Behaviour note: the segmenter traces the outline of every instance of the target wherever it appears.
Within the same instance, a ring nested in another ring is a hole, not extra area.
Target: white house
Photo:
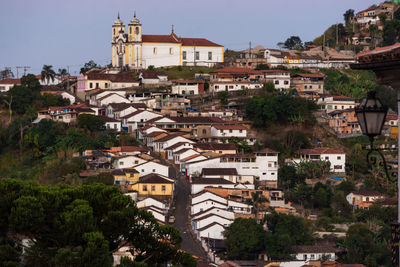
[[[315,261],[323,259],[326,260],[336,260],[336,254],[340,250],[330,245],[315,244],[317,245],[306,246],[308,245],[297,246],[293,246],[292,249],[295,253],[291,254],[292,258],[298,260],[315,260]]]
[[[239,175],[249,176],[250,175],[257,177],[262,181],[265,181],[272,188],[277,186],[278,172],[278,152],[277,152],[267,148],[252,154],[247,154],[221,155],[221,156],[200,161],[192,162],[186,165],[185,173],[187,176],[191,176],[196,173],[201,173],[203,168],[236,168]]]
[[[215,200],[215,201],[223,203],[227,200],[223,197],[213,192],[209,191],[205,191],[203,190],[196,194],[192,194],[191,205],[193,205],[209,199],[210,200]]]
[[[200,153],[196,151],[192,148],[184,148],[182,149],[177,151],[173,153],[173,161],[176,165],[180,165],[180,160],[183,159],[187,158],[193,155],[199,155]]]
[[[211,178],[221,178],[229,181],[235,183],[240,179],[240,177],[237,172],[236,168],[203,168],[202,170],[201,177],[206,179]]]
[[[119,119],[138,110],[142,110],[146,109],[146,105],[137,103],[111,103],[107,105],[106,110],[106,116],[110,117],[111,118]]]
[[[159,162],[151,161],[147,161],[147,162],[133,166],[140,174],[140,176],[142,176],[153,173],[159,174],[168,177],[169,175],[169,166],[161,163]]]
[[[19,85],[21,84],[20,79],[13,79],[9,78],[11,79],[6,79],[0,80],[0,92],[7,92],[15,85]]]
[[[124,127],[127,127],[129,132],[132,132],[138,128],[138,123],[145,122],[147,121],[162,116],[159,114],[151,111],[145,110],[138,110],[134,112],[129,114],[122,117],[122,123]]]
[[[113,118],[103,116],[99,117],[105,122],[105,128],[107,129],[111,129],[116,131],[119,132],[121,131],[121,125],[122,127],[121,121]]]
[[[130,103],[130,101],[125,97],[115,93],[111,93],[102,97],[97,100],[97,104],[99,107],[109,105],[107,104],[114,103]]]
[[[115,169],[130,168],[146,162],[148,161],[144,159],[137,156],[131,155],[126,155],[128,156],[116,157],[114,160],[114,167]]]
[[[94,106],[98,106],[98,100],[108,95],[113,94],[117,94],[125,98],[126,98],[126,92],[124,91],[117,91],[103,90],[101,91],[95,90],[95,92],[91,93],[88,94],[86,98],[89,100],[89,104]],[[115,102],[113,103],[117,103],[119,102]],[[112,103],[111,101],[110,103]]]
[[[167,148],[177,143],[184,142],[193,144],[194,142],[184,137],[180,135],[182,134],[171,134],[167,136],[166,136],[154,141],[154,151],[157,152],[162,153],[160,154],[165,155],[165,148]]]
[[[166,148],[164,148],[165,153],[166,151],[167,159],[169,160],[173,160],[174,158],[174,153],[183,149],[192,148],[193,148],[193,144],[191,143],[183,142],[179,142],[175,144]]]
[[[204,92],[204,81],[202,80],[176,80],[172,81],[172,88],[171,90],[172,94],[191,95],[198,95],[200,91],[201,92]]]
[[[355,208],[358,208],[367,209],[377,201],[385,198],[384,194],[381,193],[376,191],[356,191],[358,192],[353,192],[349,193],[346,197],[347,202]]]
[[[324,147],[326,148],[320,147],[322,148],[304,149],[300,150],[296,153],[297,157],[292,160],[293,162],[298,164],[302,161],[330,161],[330,171],[334,173],[344,173],[345,171],[346,154],[342,151],[330,148]]]
[[[321,108],[323,110],[327,113],[338,110],[343,110],[355,108],[356,105],[355,98],[348,97],[344,96],[323,96],[318,99],[317,103]]]
[[[211,224],[216,222],[226,227],[230,225],[233,221],[233,219],[226,218],[220,215],[214,214],[207,214],[192,220],[192,227],[195,232],[197,229],[205,227]]]
[[[261,89],[264,85],[260,82],[242,81],[214,81],[210,83],[210,91],[216,92],[225,91],[237,91],[249,89]]]
[[[224,179],[220,178],[209,178],[205,179],[201,178],[199,179],[193,180],[191,184],[191,194],[196,194],[204,190],[205,187],[211,187],[230,188],[234,188],[235,184],[234,183]]]
[[[197,236],[198,239],[205,238],[210,238],[222,240],[224,239],[223,233],[225,229],[225,226],[217,222],[215,222],[213,223],[208,225],[202,228],[196,229],[195,232]]]
[[[191,215],[196,214],[200,212],[205,211],[211,208],[213,208],[228,209],[227,200],[220,202],[213,199],[207,199],[194,204],[192,204],[191,207]]]
[[[225,218],[232,219],[236,218],[233,212],[226,209],[216,208],[217,207],[212,207],[208,209],[195,214],[192,214],[192,218],[195,219],[199,218],[205,215],[212,214],[220,215],[221,216]]]
[[[145,210],[149,212],[153,215],[155,219],[163,223],[167,222],[166,221],[165,216],[166,218],[165,211],[157,208],[153,206],[150,207],[141,208],[143,209],[141,210]]]
[[[47,85],[57,85],[61,83],[61,79],[57,77],[55,77],[52,79],[48,79],[46,78],[42,80],[42,76],[40,75],[36,75],[36,77],[39,81],[40,85],[44,86]]]
[[[160,210],[166,210],[167,208],[166,204],[156,199],[151,197],[147,197],[136,203],[138,208],[143,208],[150,207],[152,206],[157,208]]]
[[[259,71],[262,72],[264,76],[264,80],[267,82],[272,82],[277,90],[284,91],[290,89],[290,80],[291,82],[290,72],[289,72],[285,70],[272,69],[270,70],[263,70]]]
[[[247,137],[247,130],[248,130],[245,126],[241,125],[214,125],[212,126],[211,127],[211,135],[212,137],[223,138],[228,138],[232,137],[245,138]]]

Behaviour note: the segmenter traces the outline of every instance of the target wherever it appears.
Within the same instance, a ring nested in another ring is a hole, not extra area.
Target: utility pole
[[[250,59],[251,57],[251,40],[249,43],[249,55],[248,53]]]
[[[24,69],[24,75],[26,75],[26,70],[30,68],[30,66],[18,66],[16,67],[17,73],[17,78],[19,78],[19,69]]]
[[[336,24],[336,45],[338,48],[338,24]]]
[[[69,81],[70,79],[70,73],[69,66],[67,66],[67,90],[70,91]],[[73,93],[75,93],[74,91]]]

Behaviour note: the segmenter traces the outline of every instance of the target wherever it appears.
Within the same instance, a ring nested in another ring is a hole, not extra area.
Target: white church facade
[[[212,42],[203,38],[182,38],[177,36],[174,32],[173,27],[170,35],[146,35],[142,34],[142,25],[135,15],[128,25],[127,29],[121,20],[118,13],[118,18],[112,27],[112,67],[121,67],[126,66],[132,69],[148,68],[150,66],[158,67],[177,66],[206,66],[211,67],[224,61],[224,46]]]

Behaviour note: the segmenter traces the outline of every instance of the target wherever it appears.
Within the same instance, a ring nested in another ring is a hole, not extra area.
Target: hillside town
[[[0,225],[19,257],[1,256],[3,243],[0,238],[0,266],[41,266],[39,260],[34,264],[35,252],[28,249],[51,246],[61,249],[36,258],[44,261],[51,259],[55,266],[74,266],[73,255],[83,248],[68,251],[56,242],[43,240],[50,232],[65,233],[72,239],[88,238],[86,232],[104,232],[94,243],[99,244],[109,238],[107,252],[102,251],[107,262],[84,266],[132,266],[153,257],[146,266],[204,266],[325,267],[398,266],[398,248],[394,244],[393,223],[397,220],[398,120],[396,93],[400,43],[389,43],[385,29],[392,21],[400,24],[400,11],[396,2],[387,1],[356,12],[352,11],[344,13],[345,23],[339,27],[353,30],[338,34],[338,24],[332,40],[330,28],[313,42],[288,44],[296,39],[292,35],[279,49],[256,46],[238,52],[207,39],[180,37],[173,27],[166,35],[149,35],[135,12],[125,25],[119,13],[110,28],[111,43],[110,64],[103,67],[90,60],[75,77],[63,69],[58,73],[46,64],[41,73],[15,77],[9,68],[1,72],[0,87],[1,113],[0,142],[0,208],[7,218]],[[379,134],[367,135],[359,114],[372,90],[386,108]],[[39,211],[53,216],[54,222],[42,222],[35,214]],[[69,191],[79,187],[97,190],[95,195]],[[50,224],[45,232],[34,228],[29,221]],[[36,181],[38,185],[26,185],[9,178]],[[123,224],[135,220],[135,233]],[[139,236],[145,233],[154,237],[153,243]],[[70,232],[74,228],[84,231],[77,236]],[[7,261],[17,261],[18,265],[2,265]],[[11,226],[12,221],[22,223],[19,227]],[[92,220],[97,221],[90,227],[85,224]],[[31,200],[22,203],[24,195]]]

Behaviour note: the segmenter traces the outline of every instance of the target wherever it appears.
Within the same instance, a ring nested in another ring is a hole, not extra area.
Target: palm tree
[[[46,80],[47,85],[51,79],[53,82],[56,75],[55,71],[51,68],[53,68],[52,65],[44,65],[41,72],[41,81],[45,81]]]
[[[58,69],[58,76],[62,78],[67,77],[65,76],[69,76],[69,75],[68,71],[64,68],[62,69]]]
[[[251,193],[251,198],[246,200],[247,204],[248,204],[253,206],[253,210],[255,215],[255,218],[258,222],[258,214],[261,209],[261,208],[265,206],[264,204],[270,201],[259,191],[257,191]]]

